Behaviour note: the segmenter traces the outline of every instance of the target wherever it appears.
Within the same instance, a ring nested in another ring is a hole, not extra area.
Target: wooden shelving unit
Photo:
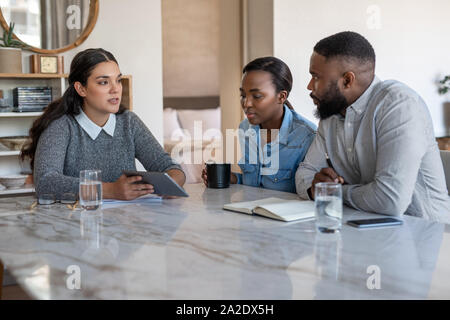
[[[7,189],[0,191],[0,196],[1,196],[20,195],[33,193],[35,192],[35,188],[32,186],[26,186],[26,187],[14,189]]]
[[[3,156],[15,156],[20,154],[20,151],[10,150],[12,151],[1,151],[0,149],[0,157]]]
[[[68,74],[50,74],[30,73],[0,73],[0,78],[7,79],[55,79],[68,78]]]
[[[18,74],[12,73],[0,73],[0,79],[16,79],[20,80],[26,79],[31,80],[36,79],[34,80],[45,79],[61,79],[61,91],[63,92],[65,88],[65,81],[69,75],[67,74],[51,74],[29,73],[22,73]],[[132,94],[132,75],[123,75],[122,78],[123,89],[122,96],[122,103],[127,106],[131,111],[133,107]],[[23,113],[11,113],[14,114],[25,114]],[[30,116],[34,116],[36,115],[28,115]],[[30,112],[32,114],[35,112]]]
[[[0,117],[4,118],[9,117],[9,118],[24,117],[37,117],[41,115],[43,113],[41,112],[4,112],[0,112]]]

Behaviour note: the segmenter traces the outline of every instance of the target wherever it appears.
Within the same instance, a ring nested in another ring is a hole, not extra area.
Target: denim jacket
[[[296,193],[295,178],[295,174],[300,162],[302,162],[315,136],[316,125],[301,116],[294,111],[290,109],[285,105],[282,124],[275,138],[272,132],[272,141],[261,148],[261,136],[266,134],[265,130],[260,129],[259,125],[251,125],[246,119],[240,123],[239,130],[239,137],[241,149],[243,156],[238,163],[242,171],[242,174],[236,173],[237,179],[237,183],[246,185]]]

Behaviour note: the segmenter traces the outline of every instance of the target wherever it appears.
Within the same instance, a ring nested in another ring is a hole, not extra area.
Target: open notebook
[[[310,219],[315,217],[315,209],[313,201],[289,200],[271,197],[269,198],[253,201],[232,203],[224,205],[222,209],[250,214],[255,214],[283,221],[290,221],[302,219]]]

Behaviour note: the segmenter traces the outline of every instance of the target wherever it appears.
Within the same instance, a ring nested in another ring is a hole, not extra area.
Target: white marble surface
[[[360,231],[344,224],[341,233],[333,235],[315,233],[314,221],[285,223],[260,217],[225,211],[220,208],[226,203],[276,196],[288,199],[297,198],[292,194],[236,185],[226,189],[207,189],[200,184],[185,187],[190,196],[186,199],[165,200],[154,204],[134,204],[92,212],[78,210],[72,211],[59,204],[29,210],[33,197],[0,198],[0,258],[17,281],[32,297],[39,299],[428,299],[450,299],[450,226],[406,216],[404,226]],[[66,269],[72,265],[79,266],[81,274],[81,289],[68,289],[66,282],[69,276]],[[380,267],[380,289],[368,289],[366,282],[372,274],[367,273],[367,268],[372,265]],[[375,216],[345,208],[344,219]]]

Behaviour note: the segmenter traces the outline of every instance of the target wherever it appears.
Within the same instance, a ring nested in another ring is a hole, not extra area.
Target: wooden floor
[[[1,299],[4,300],[31,300],[31,298],[22,290],[20,286],[16,285],[11,285],[9,286],[3,286],[2,291],[2,295]]]

